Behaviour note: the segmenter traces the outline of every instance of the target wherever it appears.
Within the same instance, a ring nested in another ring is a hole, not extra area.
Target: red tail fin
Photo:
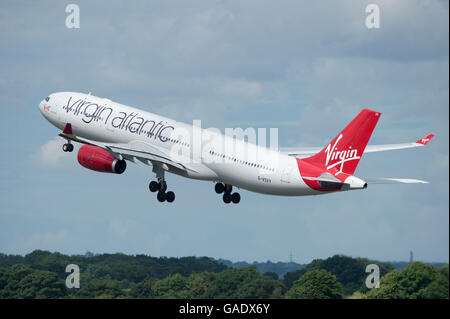
[[[357,117],[353,119],[341,133],[337,136],[321,151],[312,157],[304,159],[307,162],[316,166],[323,167],[337,175],[344,173],[349,175],[353,175],[373,131],[381,114],[381,113],[366,109],[359,113]]]

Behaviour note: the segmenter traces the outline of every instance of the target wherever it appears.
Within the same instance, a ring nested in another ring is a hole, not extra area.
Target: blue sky
[[[417,260],[449,262],[449,150],[449,42],[449,10],[447,1],[207,1],[136,1],[130,2],[76,1],[80,8],[80,29],[66,29],[65,1],[1,1],[0,6],[0,95],[2,99],[0,127],[0,252],[22,254],[41,248],[75,255],[86,251],[140,253],[156,256],[204,256],[251,261],[287,261],[291,252],[295,261],[302,263],[340,253],[382,260],[407,260],[411,249]],[[173,204],[160,204],[148,190],[148,182],[154,178],[150,168],[131,164],[122,176],[102,174],[87,170],[77,163],[76,153],[62,153],[58,132],[39,113],[38,104],[47,94],[58,91],[86,92],[187,122],[201,118],[204,127],[278,127],[280,146],[321,146],[326,144],[364,107],[383,112],[371,140],[372,144],[410,142],[433,132],[437,136],[426,148],[367,154],[361,160],[355,175],[362,177],[407,177],[428,180],[429,185],[374,185],[363,191],[346,192],[325,196],[288,198],[261,195],[242,191],[240,205],[224,205],[210,183],[183,179],[173,175],[168,176],[169,187],[178,196]],[[365,28],[365,7],[370,2],[380,6],[380,29]]]

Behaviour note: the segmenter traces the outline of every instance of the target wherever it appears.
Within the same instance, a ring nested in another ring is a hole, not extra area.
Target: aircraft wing
[[[430,134],[425,137],[414,142],[410,143],[393,144],[375,145],[369,145],[365,147],[364,153],[376,152],[392,150],[404,149],[409,148],[422,147],[426,145],[435,135],[434,134]],[[307,148],[280,148],[280,152],[287,155],[302,158],[311,156],[321,151],[324,147],[311,147]]]
[[[173,158],[168,151],[157,147],[143,141],[138,140],[127,143],[110,143],[93,141],[88,139],[81,139],[72,134],[72,130],[69,122],[64,129],[64,131],[58,135],[66,139],[84,144],[100,147],[106,150],[117,159],[125,159],[136,163],[140,162],[144,164],[153,166],[158,165],[167,165],[185,171],[190,170],[196,172],[196,171],[188,167],[180,161]]]
[[[164,164],[186,171],[190,169],[187,166],[176,160],[172,159],[169,153],[161,149],[149,144],[142,141],[133,141],[129,143],[105,143],[102,145],[97,145],[103,148],[110,152],[114,156],[120,158],[121,156],[126,159],[133,162],[137,163],[139,161],[147,165]]]

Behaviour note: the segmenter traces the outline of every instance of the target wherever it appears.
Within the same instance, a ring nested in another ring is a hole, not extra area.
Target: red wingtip
[[[425,137],[415,142],[419,144],[425,145],[435,136],[434,134],[430,134]]]
[[[67,123],[64,128],[63,133],[64,134],[69,135],[73,135],[72,130],[71,124],[69,123]]]

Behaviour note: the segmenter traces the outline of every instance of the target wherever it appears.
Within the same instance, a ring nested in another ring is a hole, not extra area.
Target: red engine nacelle
[[[101,172],[110,173],[122,174],[126,168],[126,164],[125,160],[119,160],[115,158],[107,151],[99,147],[90,145],[84,145],[79,149],[78,154],[78,162],[84,167],[92,170]]]

